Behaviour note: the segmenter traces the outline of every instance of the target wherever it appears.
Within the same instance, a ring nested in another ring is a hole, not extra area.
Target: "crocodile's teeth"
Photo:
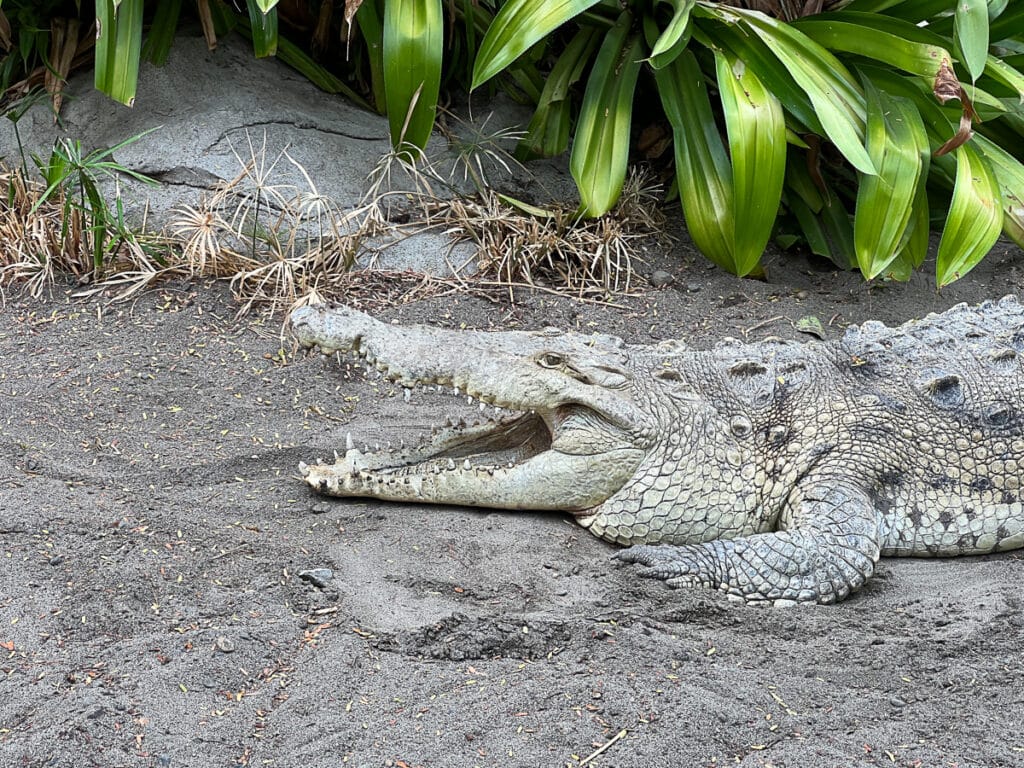
[[[363,469],[365,465],[363,454],[358,450],[354,448],[347,451],[343,459],[350,464],[355,469]]]
[[[486,403],[482,402],[480,402],[478,408],[479,412],[483,413],[486,409]]]
[[[300,461],[298,467],[301,475],[304,477],[308,476],[310,472],[310,467],[305,463]]]
[[[466,458],[463,463],[463,469],[465,470],[469,470],[473,467],[471,467],[470,459]]]
[[[472,405],[475,399],[471,396],[467,396],[466,400],[467,404],[468,405]]]
[[[410,402],[412,392],[410,388],[404,388],[403,394],[403,398],[406,403]]]
[[[447,464],[448,469],[453,471],[456,467],[453,459],[449,457]]]
[[[346,436],[346,451],[351,451],[355,449],[354,441],[350,431]]]

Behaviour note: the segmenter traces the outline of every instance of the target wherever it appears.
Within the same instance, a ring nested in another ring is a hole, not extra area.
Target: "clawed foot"
[[[619,561],[642,566],[638,571],[638,575],[644,578],[661,579],[671,588],[699,587],[716,588],[720,586],[709,571],[707,559],[700,550],[683,547],[659,545],[636,545],[620,551],[614,557]]]

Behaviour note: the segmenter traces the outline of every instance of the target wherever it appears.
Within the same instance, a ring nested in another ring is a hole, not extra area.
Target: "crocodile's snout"
[[[322,327],[325,307],[323,305],[313,306],[308,305],[295,308],[289,316],[289,320],[293,334],[304,347],[311,347],[320,342],[318,336],[318,329]]]

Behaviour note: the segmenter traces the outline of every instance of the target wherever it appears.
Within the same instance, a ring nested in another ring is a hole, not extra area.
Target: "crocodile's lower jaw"
[[[621,488],[632,476],[643,456],[643,450],[624,446],[597,454],[570,454],[551,448],[552,438],[542,417],[528,413],[515,419],[464,428],[444,429],[425,445],[406,450],[364,454],[352,447],[332,464],[299,465],[306,482],[319,493],[342,497],[370,497],[384,500],[511,509],[560,510],[578,511],[596,507]]]

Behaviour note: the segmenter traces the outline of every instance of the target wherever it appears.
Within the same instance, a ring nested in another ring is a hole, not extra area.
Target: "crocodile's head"
[[[632,480],[655,441],[655,424],[651,412],[641,409],[628,346],[615,337],[546,331],[488,333],[385,324],[348,308],[301,307],[290,315],[294,334],[304,346],[358,356],[403,387],[439,387],[453,394],[495,407],[484,409],[485,423],[444,427],[422,446],[372,453],[359,451],[350,440],[345,453],[332,464],[299,467],[308,483],[317,491],[330,495],[514,509],[567,510],[583,515],[611,497]]]

